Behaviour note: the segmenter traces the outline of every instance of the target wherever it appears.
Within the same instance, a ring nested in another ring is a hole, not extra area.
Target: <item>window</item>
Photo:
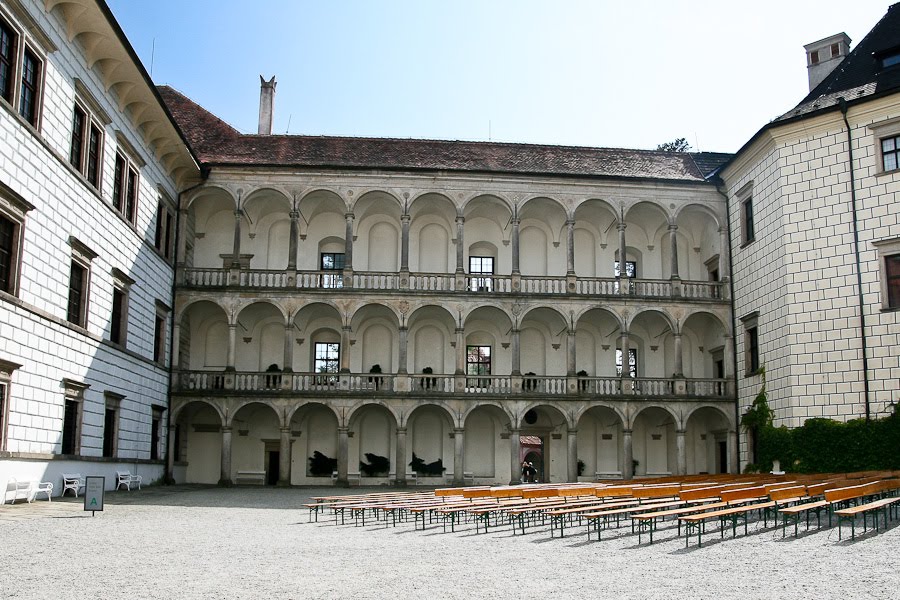
[[[895,136],[881,140],[882,161],[883,171],[889,171],[897,169],[900,165],[900,161],[898,161],[898,156],[900,156],[900,136]]]
[[[128,315],[128,310],[130,287],[135,281],[118,269],[114,268],[112,271],[113,279],[113,289],[112,304],[110,322],[110,341],[123,347],[126,346]]]
[[[339,373],[340,343],[324,342],[315,342],[314,373]],[[337,379],[334,375],[330,375],[315,378],[318,384],[332,384],[336,383]]]
[[[39,81],[41,74],[41,62],[37,57],[30,49],[26,48],[24,52],[22,67],[21,89],[19,103],[19,112],[22,117],[32,125],[36,127],[38,114],[39,100]]]
[[[754,312],[742,318],[744,333],[745,376],[751,376],[757,374],[761,368],[760,358],[759,339],[758,316],[758,312]]]
[[[742,217],[743,243],[746,244],[755,240],[755,228],[753,208],[752,197],[747,197],[742,203]]]
[[[90,386],[70,379],[64,379],[63,384],[65,391],[63,414],[61,449],[61,454],[68,455],[79,455],[81,450],[82,408],[85,392]]]
[[[625,276],[629,278],[635,278],[637,275],[636,261],[631,261],[625,260]],[[614,276],[619,278],[620,274],[620,263],[617,259],[614,263]]]
[[[23,236],[23,227],[26,213],[35,208],[20,196],[0,181],[0,291],[13,295],[17,295],[21,258],[21,252]]]
[[[0,96],[12,105],[13,99],[13,78],[15,59],[17,44],[17,36],[11,27],[4,21],[0,18]]]
[[[812,51],[809,56],[810,58],[810,64],[814,65],[819,63],[820,62],[819,53],[818,51]]]
[[[113,206],[128,222],[136,224],[136,213],[139,190],[138,184],[139,180],[137,168],[121,153],[116,153],[113,187]]]
[[[492,287],[493,278],[491,277],[494,273],[494,258],[485,256],[469,256],[469,274],[478,276],[469,278],[469,289],[472,291],[492,291]]]
[[[102,129],[82,105],[76,103],[74,107],[73,116],[70,152],[70,164],[83,175],[94,188],[99,189],[100,185],[100,168],[102,161]]]
[[[90,273],[90,261],[98,255],[72,236],[69,241],[72,248],[72,258],[70,268],[69,288],[66,319],[73,324],[85,328],[87,323],[88,297]]]
[[[117,453],[119,426],[119,412],[121,400],[123,396],[110,392],[105,392],[105,399],[103,442],[102,456],[109,458],[115,457]]]
[[[167,320],[170,309],[162,301],[156,300],[156,311],[154,321],[153,356],[153,360],[158,364],[165,366],[166,345]]]
[[[326,288],[338,288],[342,287],[342,275],[340,272],[344,269],[345,263],[345,253],[340,253],[329,252],[320,254],[320,269],[323,271],[335,271],[338,273],[323,273],[321,287]]]
[[[830,47],[831,56],[832,58],[839,57],[840,55],[840,44],[838,43],[833,43]]]
[[[174,212],[166,201],[160,200],[158,204],[154,242],[154,246],[165,259],[171,260],[173,256],[173,250],[175,219]]]
[[[629,348],[628,352],[629,358],[629,372],[628,377],[633,378],[637,378],[637,349]],[[623,369],[622,361],[623,353],[621,348],[617,348],[616,353],[616,373],[618,377],[622,377]]]
[[[872,242],[878,254],[881,298],[883,310],[895,310],[900,309],[900,237]]]
[[[9,419],[9,392],[12,374],[15,370],[21,367],[21,365],[0,359],[0,451],[7,451],[7,431]]]
[[[491,375],[491,346],[483,345],[468,345],[466,348],[466,374],[470,376],[487,375]],[[473,388],[488,388],[490,385],[490,379],[486,378],[482,379],[471,378],[467,380],[466,387]]]

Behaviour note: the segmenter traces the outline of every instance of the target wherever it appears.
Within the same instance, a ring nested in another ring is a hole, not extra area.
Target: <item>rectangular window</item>
[[[881,140],[882,158],[884,171],[889,171],[897,169],[900,164],[897,157],[900,157],[900,136],[896,136]]]
[[[154,244],[156,248],[166,259],[170,260],[173,254],[174,224],[174,214],[172,210],[166,202],[160,200],[158,204],[155,233]]]
[[[629,353],[629,373],[628,377],[633,378],[637,378],[637,349],[629,348],[628,355]],[[621,348],[617,348],[616,353],[616,374],[620,377],[622,376],[623,368],[622,362],[623,354]]]
[[[117,410],[110,408],[106,408],[104,418],[103,453],[103,457],[111,457],[115,456],[116,448],[117,420]]]
[[[77,438],[80,403],[76,400],[67,398],[65,402],[63,421],[61,454],[72,455],[77,453],[79,444]]]
[[[839,56],[840,54],[840,45],[839,43],[838,43],[831,44],[830,50],[831,52],[831,57],[834,58]]]
[[[139,178],[137,168],[121,153],[117,153],[115,163],[113,189],[113,207],[127,220],[132,224],[136,224],[137,207],[139,192]]]
[[[0,382],[0,451],[6,450],[6,445],[8,413],[8,385],[4,382]]]
[[[755,238],[755,227],[752,197],[747,197],[742,203],[743,244],[751,243]]]
[[[900,254],[885,256],[885,269],[887,292],[888,301],[887,302],[888,308],[900,308]]]
[[[635,278],[637,274],[636,262],[625,260],[625,276],[629,278]],[[619,278],[620,274],[620,263],[617,259],[614,263],[614,276]]]
[[[150,460],[159,460],[160,452],[159,454],[159,449],[161,434],[161,415],[159,411],[153,408],[153,414],[151,422],[151,433],[150,456]]]
[[[492,291],[493,287],[493,278],[491,277],[494,273],[494,258],[482,256],[469,256],[469,273],[476,277],[470,277],[469,282],[469,289],[472,291]]]
[[[41,69],[41,62],[37,57],[30,49],[26,48],[23,57],[19,114],[35,127],[37,123],[39,100],[39,85]]]
[[[77,170],[82,171],[82,162],[87,119],[87,114],[77,103],[74,108],[72,128],[70,152],[70,164]]]
[[[155,317],[154,336],[153,361],[162,365],[165,355],[166,325],[166,317],[162,315],[158,314]]]
[[[115,288],[113,291],[111,320],[110,325],[110,341],[116,344],[125,346],[125,335],[127,328],[127,293],[121,289]]]
[[[9,293],[14,293],[14,280],[13,276],[14,272],[14,262],[18,254],[17,250],[16,237],[18,227],[16,223],[0,214],[0,290]]]
[[[71,263],[67,312],[67,320],[72,323],[79,326],[84,326],[85,321],[88,275],[88,269],[83,265],[74,259]]]
[[[744,333],[745,376],[751,376],[756,374],[761,367],[760,358],[758,318],[758,313],[755,312],[742,318]]]
[[[470,345],[466,347],[466,373],[468,376],[491,375],[491,346]],[[488,388],[490,385],[490,379],[467,378],[466,388]]]
[[[340,273],[345,267],[345,253],[320,253],[320,270],[324,271],[322,278],[321,287],[326,288],[338,288],[342,287],[342,274]],[[336,271],[339,273],[327,273],[327,271]]]
[[[87,161],[85,175],[91,185],[99,190],[100,184],[100,170],[102,150],[101,151],[102,141],[102,134],[101,130],[96,124],[92,123],[90,127],[87,146]]]
[[[17,37],[11,27],[4,21],[0,18],[0,96],[8,102],[12,104],[13,96],[13,75],[17,43]]]
[[[340,343],[316,342],[314,349],[314,373],[328,373],[333,374],[339,372],[340,364]],[[334,384],[337,380],[336,376],[332,375],[317,377],[316,384]]]

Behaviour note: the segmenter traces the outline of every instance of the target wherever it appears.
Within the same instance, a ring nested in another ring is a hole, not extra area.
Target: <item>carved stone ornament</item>
[[[398,303],[398,309],[401,314],[405,316],[409,311],[410,305],[408,301],[404,300],[403,300]]]

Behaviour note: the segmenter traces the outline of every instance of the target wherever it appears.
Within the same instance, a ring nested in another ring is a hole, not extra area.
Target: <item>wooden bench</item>
[[[734,536],[736,536],[737,523],[742,518],[745,526],[745,535],[747,532],[748,516],[751,511],[762,511],[766,516],[769,510],[775,506],[775,502],[768,499],[768,494],[764,486],[755,486],[747,488],[722,491],[720,497],[723,502],[727,503],[729,507],[700,513],[679,516],[678,519],[685,524],[685,544],[687,548],[691,534],[696,533],[698,537],[698,547],[702,546],[702,534],[705,530],[705,525],[708,520],[715,519],[720,520],[720,533],[723,538],[726,522],[730,522]]]
[[[116,489],[117,491],[124,485],[129,492],[131,489],[132,485],[137,485],[139,491],[141,488],[142,476],[138,475],[133,475],[128,471],[116,471]]]
[[[236,472],[235,480],[235,484],[245,483],[259,485],[265,485],[266,481],[266,472],[263,470],[240,470]]]
[[[77,499],[79,491],[85,487],[85,481],[80,473],[72,474],[68,473],[61,474],[63,484],[63,488],[61,496],[65,496],[67,490],[72,490]]]
[[[867,524],[866,518],[868,514],[873,514],[873,524],[876,532],[878,528],[878,514],[883,510],[886,529],[889,518],[889,509],[900,501],[900,496],[887,496],[900,488],[900,481],[894,480],[888,481],[879,481],[825,491],[825,499],[831,506],[838,505],[846,505],[841,508],[831,510],[838,519],[839,539],[842,540],[842,526],[844,522],[850,521],[851,527],[851,539],[855,539],[855,522],[857,517],[861,515],[863,519],[864,532]],[[873,500],[868,499],[878,497]]]

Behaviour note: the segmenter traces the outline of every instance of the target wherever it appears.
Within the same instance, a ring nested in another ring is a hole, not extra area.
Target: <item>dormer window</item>
[[[819,56],[819,52],[817,51],[813,51],[809,53],[810,60],[810,64],[813,65],[818,64],[820,61]]]
[[[881,67],[885,68],[900,64],[900,51],[898,51],[883,57],[881,60]]]

